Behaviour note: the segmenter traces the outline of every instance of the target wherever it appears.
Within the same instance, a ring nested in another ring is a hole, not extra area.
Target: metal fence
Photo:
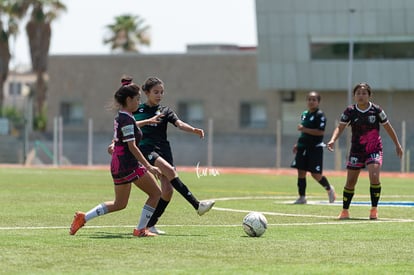
[[[212,120],[206,132],[206,138],[201,140],[192,135],[178,131],[172,131],[168,136],[173,149],[175,165],[180,166],[192,166],[241,167],[288,168],[294,157],[292,148],[298,137],[286,135],[278,132],[273,135],[262,136],[242,135],[226,135],[215,133]],[[28,146],[35,151],[37,160],[50,164],[60,165],[65,164],[88,165],[101,164],[109,164],[110,158],[107,152],[107,148],[112,138],[112,133],[99,133],[93,131],[93,122],[89,121],[88,128],[80,132],[66,132],[57,118],[52,135],[44,135],[41,140],[32,140]],[[403,161],[396,156],[395,147],[385,131],[381,131],[384,145],[384,154],[383,171],[391,171],[410,172],[411,154],[412,146],[410,142],[413,138],[406,138],[405,130],[401,133],[397,133],[405,150]],[[324,170],[340,170],[345,169],[348,141],[347,143],[345,132],[337,142],[337,146],[334,152],[325,151],[324,158]],[[403,121],[401,129],[405,129]],[[329,138],[330,133],[324,139]]]

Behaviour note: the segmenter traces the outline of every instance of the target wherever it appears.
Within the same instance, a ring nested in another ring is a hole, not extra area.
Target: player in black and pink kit
[[[383,109],[379,106],[369,101],[371,94],[371,87],[366,83],[359,83],[353,88],[353,93],[356,104],[347,107],[341,116],[339,124],[334,131],[330,140],[327,145],[329,150],[333,151],[334,147],[334,143],[342,133],[346,126],[350,125],[352,129],[352,134],[351,147],[347,164],[347,178],[343,193],[343,209],[338,219],[349,219],[349,209],[354,193],[355,188],[361,169],[367,167],[369,173],[370,185],[371,208],[369,218],[375,221],[378,217],[378,213],[377,208],[381,192],[381,187],[379,175],[383,157],[383,152],[382,141],[380,135],[380,125],[382,125],[394,143],[397,156],[402,157],[403,151],[396,134]]]
[[[139,141],[141,140],[142,134],[141,130],[137,127],[135,119],[132,114],[138,107],[140,95],[140,89],[138,85],[132,83],[132,79],[126,77],[122,79],[122,86],[115,93],[114,98],[119,108],[118,114],[114,121],[114,145],[112,149],[111,172],[114,184],[115,198],[113,201],[108,201],[100,204],[85,213],[79,211],[75,213],[75,216],[70,229],[70,234],[73,235],[88,221],[96,217],[124,209],[128,205],[132,182],[149,196],[144,206],[137,226],[134,230],[133,235],[140,237],[156,236],[156,234],[152,233],[146,228],[149,220],[153,213],[161,195],[161,191],[154,177],[150,175],[147,170],[157,177],[161,177],[161,172],[158,168],[151,165],[144,157],[138,148]]]
[[[138,127],[140,127],[143,133],[143,137],[139,145],[139,147],[148,162],[160,169],[163,175],[160,177],[162,194],[153,215],[147,225],[151,233],[166,234],[154,226],[168,205],[173,195],[173,189],[175,189],[190,203],[200,216],[203,215],[211,209],[216,202],[213,200],[208,200],[198,201],[185,184],[181,180],[178,175],[174,166],[172,153],[170,144],[167,138],[167,128],[169,123],[183,131],[195,134],[204,139],[204,132],[201,128],[196,128],[180,120],[174,111],[169,107],[160,105],[164,92],[164,84],[159,78],[153,77],[149,77],[142,86],[142,90],[146,93],[147,101],[141,104],[133,114],[137,122]],[[113,150],[113,143],[108,148],[108,152],[111,154]]]

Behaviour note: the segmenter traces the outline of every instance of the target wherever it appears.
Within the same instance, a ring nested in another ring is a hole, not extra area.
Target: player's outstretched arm
[[[189,124],[184,122],[180,120],[177,120],[175,123],[176,126],[181,130],[198,135],[200,138],[204,138],[204,133],[203,129],[197,128],[194,127]]]
[[[396,134],[395,131],[392,126],[389,122],[383,125],[383,126],[387,133],[390,137],[394,143],[396,148],[396,153],[399,158],[402,158],[403,152],[403,150]]]
[[[346,126],[346,124],[338,124],[338,125],[334,130],[332,136],[330,140],[327,144],[327,147],[329,151],[333,152],[334,150],[334,144],[336,140],[337,140],[344,130]]]
[[[161,114],[158,114],[150,118],[144,120],[136,121],[136,126],[140,128],[146,125],[157,124],[161,122],[161,118],[165,115]]]

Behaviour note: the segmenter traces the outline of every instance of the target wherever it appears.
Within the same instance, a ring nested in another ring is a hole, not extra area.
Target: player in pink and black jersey
[[[334,144],[347,125],[351,126],[352,132],[351,147],[347,164],[347,178],[343,193],[343,209],[338,219],[349,219],[349,208],[353,197],[355,188],[361,169],[367,167],[369,174],[370,183],[371,209],[369,218],[374,220],[378,218],[377,208],[381,192],[381,187],[379,174],[382,163],[383,153],[383,147],[380,135],[380,125],[382,125],[394,143],[397,156],[402,157],[403,151],[396,134],[383,109],[370,101],[371,95],[371,87],[366,83],[358,83],[353,90],[354,99],[356,103],[346,108],[341,116],[339,124],[334,131],[330,140],[327,145],[329,150],[333,152]]]
[[[156,77],[149,77],[142,86],[142,90],[146,93],[147,101],[141,104],[133,113],[138,125],[142,131],[143,135],[142,139],[139,144],[139,148],[142,153],[148,162],[161,170],[162,175],[160,176],[161,188],[162,193],[155,210],[147,225],[151,233],[166,234],[154,226],[167,207],[173,195],[173,189],[177,190],[192,206],[200,216],[203,215],[211,209],[216,202],[213,200],[203,200],[199,201],[186,185],[182,181],[179,176],[174,165],[172,150],[169,142],[167,138],[167,129],[169,124],[174,126],[183,131],[194,134],[204,139],[204,133],[203,129],[197,128],[179,119],[177,115],[170,107],[161,105],[161,101],[164,95],[164,85],[163,81]],[[108,152],[112,155],[113,147],[113,142],[108,148]]]
[[[157,235],[147,229],[148,222],[154,212],[156,206],[161,195],[161,191],[155,179],[151,174],[160,177],[161,173],[160,169],[150,164],[145,158],[139,149],[138,145],[142,137],[142,131],[136,126],[136,121],[132,114],[138,107],[140,95],[140,87],[132,82],[131,77],[125,77],[121,80],[122,86],[114,93],[114,99],[119,110],[114,122],[114,131],[111,166],[111,174],[113,179],[115,196],[114,200],[101,203],[85,213],[80,211],[76,212],[70,228],[70,234],[75,235],[78,230],[87,222],[92,219],[109,213],[122,210],[127,206],[131,189],[131,182],[148,195],[148,197],[141,212],[141,216],[137,225],[132,234],[138,237],[148,237]]]

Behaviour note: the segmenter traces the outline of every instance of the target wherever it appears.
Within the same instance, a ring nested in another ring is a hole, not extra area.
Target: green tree
[[[0,3],[0,110],[2,110],[4,99],[3,87],[8,75],[9,71],[9,64],[11,57],[10,49],[9,44],[9,38],[16,35],[18,30],[18,26],[16,18],[12,15],[12,1],[1,0]]]
[[[150,46],[150,39],[148,33],[149,26],[144,25],[144,20],[138,16],[126,14],[127,15],[123,15],[115,17],[115,23],[105,26],[108,30],[108,37],[103,40],[104,44],[110,44],[112,50],[119,50],[123,52],[139,52],[139,45],[143,45]]]
[[[36,101],[35,112],[35,116],[38,117],[43,115],[45,100],[46,102],[46,97],[47,87],[45,77],[47,70],[49,49],[52,32],[51,28],[51,24],[54,19],[56,19],[61,11],[66,11],[66,7],[60,0],[22,0],[16,2],[19,2],[25,14],[31,11],[30,18],[26,25],[26,30],[29,42],[32,67],[33,72],[36,74],[35,95]]]

